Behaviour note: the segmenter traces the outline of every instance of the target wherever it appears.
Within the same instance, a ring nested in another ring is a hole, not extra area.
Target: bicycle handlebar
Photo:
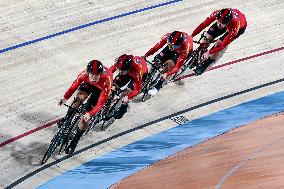
[[[74,108],[67,104],[63,103],[63,105],[67,107],[73,109],[77,109],[75,108]]]

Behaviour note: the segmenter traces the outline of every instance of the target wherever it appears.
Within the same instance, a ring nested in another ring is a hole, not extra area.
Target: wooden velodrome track
[[[283,91],[283,52],[284,48],[283,19],[284,2],[280,0],[263,1],[259,0],[220,1],[204,0],[197,1],[181,0],[172,1],[160,0],[147,1],[143,0],[122,1],[116,0],[105,1],[61,0],[46,1],[42,0],[1,0],[0,5],[0,101],[1,105],[0,112],[0,155],[1,165],[0,188],[34,188],[59,175],[90,160],[134,142],[176,126],[167,116],[204,103],[206,104],[187,113],[185,117],[190,121],[242,103],[278,92]],[[231,7],[240,9],[247,16],[248,26],[245,34],[231,44],[225,54],[216,66],[228,63],[233,63],[208,72],[201,76],[185,78],[185,85],[181,86],[170,84],[155,97],[144,103],[133,102],[127,115],[122,119],[115,122],[110,128],[103,132],[94,132],[80,143],[78,150],[138,126],[155,121],[146,127],[101,144],[68,158],[62,159],[67,156],[55,156],[49,160],[50,165],[42,168],[39,163],[51,138],[57,130],[54,124],[66,112],[65,108],[57,106],[57,101],[64,93],[67,88],[90,59],[98,59],[108,66],[112,65],[114,59],[123,53],[142,55],[166,33],[175,30],[185,31],[189,33],[214,10],[223,7]],[[254,188],[283,188],[283,172],[278,172],[278,185],[263,179],[264,184]],[[270,133],[268,138],[259,132],[264,146],[274,141],[268,141],[274,133],[279,138],[283,137],[281,127],[271,127],[280,129]],[[204,183],[201,175],[195,179],[195,185],[191,188],[215,188],[208,182]],[[266,151],[264,157],[269,157],[281,148],[281,143],[277,143],[279,148],[270,151]],[[232,94],[238,94],[213,103],[205,103]],[[208,148],[222,140],[217,137],[215,142],[208,142]],[[227,133],[228,137],[233,134],[237,135],[243,133],[244,137],[248,137],[245,132]],[[257,141],[247,141],[253,148],[257,148]],[[279,170],[277,166],[271,163],[270,169]],[[250,188],[245,185],[238,185],[234,188]],[[243,182],[239,178],[233,178],[232,182]],[[153,120],[165,118],[162,124]],[[260,182],[255,177],[249,183],[253,185],[253,181]],[[131,188],[140,187],[136,182]],[[244,129],[253,130],[253,126]],[[281,158],[272,160],[281,162]],[[202,161],[202,156],[195,161]],[[223,154],[229,157],[230,152]],[[197,145],[192,151],[198,150]],[[252,162],[250,169],[254,169]],[[229,183],[224,182],[224,187]],[[239,94],[240,91],[247,91]]]

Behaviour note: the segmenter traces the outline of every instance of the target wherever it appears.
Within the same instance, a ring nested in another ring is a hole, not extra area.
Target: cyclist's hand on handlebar
[[[64,98],[60,99],[58,102],[59,107],[60,106],[66,102],[67,100]]]
[[[86,122],[89,122],[92,116],[88,113],[86,113],[83,118],[84,118],[85,123]]]

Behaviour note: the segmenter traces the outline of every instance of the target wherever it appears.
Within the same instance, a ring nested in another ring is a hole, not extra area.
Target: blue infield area
[[[239,126],[278,112],[284,111],[284,92],[280,92],[241,104],[212,114],[186,123],[160,133],[135,142],[85,163],[80,166],[65,173],[47,182],[39,187],[37,188],[44,189],[50,188],[54,189],[73,188],[79,189],[88,188],[105,189],[111,186],[111,185],[153,163],[177,152],[223,133]]]

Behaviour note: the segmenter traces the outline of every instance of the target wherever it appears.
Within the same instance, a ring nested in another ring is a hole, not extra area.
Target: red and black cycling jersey
[[[246,28],[247,26],[246,16],[237,9],[230,9],[232,12],[233,18],[232,20],[226,27],[228,34],[225,38],[220,44],[213,48],[209,51],[209,54],[214,54],[222,50],[230,44],[234,39],[238,33],[241,28]],[[216,17],[220,10],[215,10],[210,16],[206,18],[206,20],[199,25],[192,33],[191,36],[193,37],[200,33],[202,30],[209,26],[212,22],[216,21]]]
[[[167,71],[167,75],[171,75],[177,72],[181,67],[185,61],[188,55],[193,49],[193,41],[192,39],[187,33],[183,32],[182,33],[184,37],[184,40],[180,47],[174,50],[177,51],[179,53],[179,57],[176,64],[174,68],[168,72]],[[147,57],[154,54],[155,53],[160,49],[167,43],[168,37],[169,37],[171,33],[166,33],[157,44],[148,51],[145,55]]]
[[[87,73],[86,74],[86,70],[84,70],[78,75],[76,80],[75,80],[66,92],[64,96],[64,98],[68,100],[78,88],[80,85],[80,84],[84,82],[89,84],[101,90],[101,92],[97,103],[95,107],[89,112],[88,112],[91,116],[95,114],[100,111],[103,106],[107,100],[110,93],[113,81],[113,75],[107,67],[104,67],[103,75],[102,73],[98,82],[91,82]]]
[[[148,73],[148,70],[146,61],[139,56],[133,56],[133,63],[131,69],[129,70],[127,74],[130,76],[134,83],[134,88],[132,92],[130,93],[128,97],[130,100],[139,94],[142,87],[142,78],[144,74]],[[110,71],[113,73],[117,70],[116,63],[114,65],[110,67]]]

